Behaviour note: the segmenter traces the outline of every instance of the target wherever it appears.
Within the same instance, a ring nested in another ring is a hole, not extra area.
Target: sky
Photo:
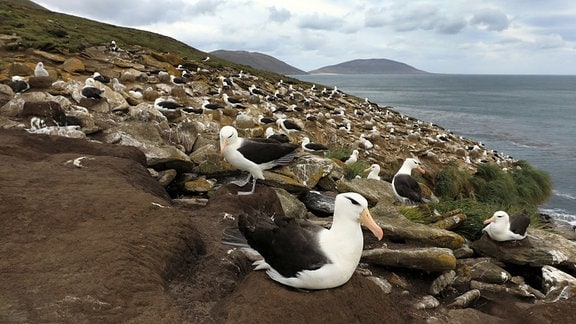
[[[121,26],[151,31],[174,38],[202,51],[208,52],[221,49],[250,51],[270,55],[295,67],[307,71],[356,59],[384,58],[402,62],[422,70],[435,73],[468,74],[565,74],[576,75],[576,1],[570,0],[445,0],[390,0],[384,1],[362,0],[177,0],[100,0],[96,1],[76,0],[32,0],[47,9]]]

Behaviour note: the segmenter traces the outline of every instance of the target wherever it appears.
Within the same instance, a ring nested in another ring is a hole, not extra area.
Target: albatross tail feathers
[[[224,229],[222,236],[221,243],[227,245],[238,247],[248,248],[250,247],[238,227],[230,227],[232,228],[228,228]]]

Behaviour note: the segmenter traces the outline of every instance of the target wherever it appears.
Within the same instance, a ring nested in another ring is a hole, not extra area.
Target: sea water
[[[576,76],[520,75],[457,75],[435,74],[409,75],[299,75],[294,78],[318,84],[317,88],[337,86],[342,91],[361,98],[366,98],[382,106],[392,106],[396,111],[421,120],[434,123],[458,135],[484,143],[488,149],[495,150],[519,160],[526,160],[533,166],[550,174],[553,182],[553,194],[547,203],[540,206],[541,212],[576,224]]]

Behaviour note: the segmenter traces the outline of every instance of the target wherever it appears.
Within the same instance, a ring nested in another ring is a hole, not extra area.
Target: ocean
[[[337,86],[342,91],[361,98],[366,98],[382,106],[392,106],[396,111],[421,120],[434,123],[458,135],[486,144],[487,148],[501,152],[518,160],[526,160],[533,166],[550,174],[553,182],[553,194],[547,203],[539,207],[541,212],[576,225],[576,76],[520,75],[459,75],[437,74],[407,75],[340,75],[325,74],[290,76],[301,80],[329,87]]]

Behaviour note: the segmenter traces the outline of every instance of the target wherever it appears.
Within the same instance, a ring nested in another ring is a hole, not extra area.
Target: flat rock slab
[[[571,241],[558,234],[546,231],[535,229],[529,229],[528,235],[525,239],[518,241],[497,242],[484,235],[479,239],[471,244],[471,247],[480,254],[492,257],[503,262],[522,265],[529,265],[535,267],[541,267],[545,265],[560,266],[570,270],[572,274],[576,273],[576,242]]]

